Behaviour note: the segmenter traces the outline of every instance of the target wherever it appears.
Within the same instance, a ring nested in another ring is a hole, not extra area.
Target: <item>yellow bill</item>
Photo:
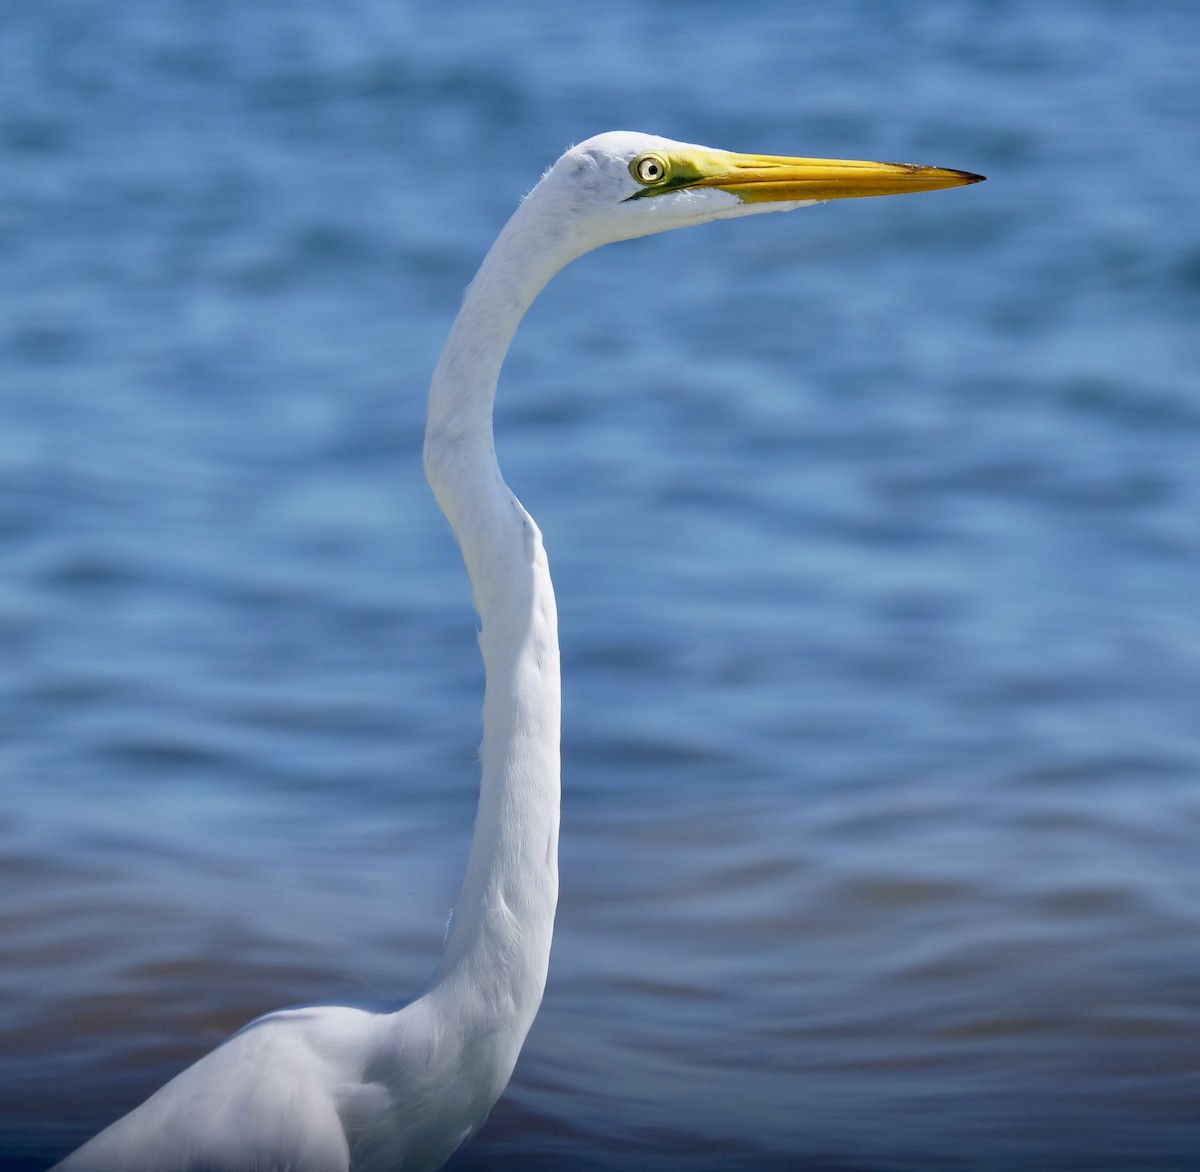
[[[631,174],[644,188],[630,198],[648,197],[683,188],[716,188],[735,195],[744,202],[814,201],[911,193],[965,185],[983,181],[984,176],[964,171],[921,165],[854,160],[837,160],[742,154],[694,149],[686,151],[651,151],[642,154],[629,165]]]

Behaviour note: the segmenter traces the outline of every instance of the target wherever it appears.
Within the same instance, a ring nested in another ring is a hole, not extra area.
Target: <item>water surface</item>
[[[301,1000],[405,996],[428,977],[464,864],[474,806],[481,679],[465,575],[418,467],[425,385],[462,288],[506,215],[563,146],[622,125],[737,149],[931,162],[988,173],[987,185],[908,200],[855,201],[613,246],[557,278],[520,332],[501,387],[497,442],[510,481],[543,526],[559,590],[565,683],[562,905],[547,997],[509,1091],[457,1169],[1187,1169],[1200,1155],[1200,388],[1198,10],[1183,2],[721,4],[631,0],[601,6],[135,2],[105,7],[11,2],[0,40],[0,1164],[41,1169],[256,1014]]]

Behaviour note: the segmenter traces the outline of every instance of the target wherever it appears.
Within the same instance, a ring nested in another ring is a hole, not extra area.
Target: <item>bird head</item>
[[[549,169],[527,199],[530,204],[555,203],[559,223],[572,235],[579,253],[603,244],[712,220],[796,208],[833,199],[919,192],[979,182],[984,176],[937,167],[864,161],[799,158],[734,153],[635,132],[617,131],[594,136],[569,150]]]

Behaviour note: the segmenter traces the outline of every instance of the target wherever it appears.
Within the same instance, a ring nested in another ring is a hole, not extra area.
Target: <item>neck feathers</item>
[[[430,484],[460,543],[481,622],[480,643],[486,674],[479,806],[467,872],[434,987],[453,992],[459,1013],[470,1019],[472,1005],[487,1013],[494,1029],[496,1006],[505,1006],[518,1048],[540,1003],[546,975],[557,896],[557,853],[560,789],[560,686],[556,604],[539,528],[505,484],[493,451],[492,410],[499,369],[517,324],[538,291],[559,266],[527,237],[519,211],[498,239],[469,289],[433,378],[425,446],[425,465]]]

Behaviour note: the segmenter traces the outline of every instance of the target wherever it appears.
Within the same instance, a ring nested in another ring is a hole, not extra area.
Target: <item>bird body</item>
[[[61,1172],[418,1172],[438,1168],[482,1123],[507,1083],[540,1004],[546,980],[558,890],[560,679],[555,599],[540,530],[503,481],[493,448],[492,412],[498,374],[518,322],[547,281],[568,262],[598,245],[711,220],[800,207],[824,199],[936,189],[979,180],[964,172],[905,165],[739,155],[632,132],[613,132],[590,139],[562,155],[518,208],[495,242],[465,296],[432,379],[424,453],[428,482],[460,543],[481,623],[479,639],[485,670],[480,797],[467,869],[438,969],[420,997],[402,1006],[313,1005],[275,1012],[252,1022],[59,1164]]]
[[[321,1172],[436,1169],[480,1126],[507,1081],[523,1038],[513,1036],[493,1038],[440,1010],[434,995],[391,1013],[340,1005],[310,1006],[276,1012],[255,1020],[180,1074],[131,1113],[116,1122],[60,1165],[61,1169],[102,1169],[106,1172],[267,1172]],[[491,1081],[464,1075],[485,1069],[492,1071]]]

